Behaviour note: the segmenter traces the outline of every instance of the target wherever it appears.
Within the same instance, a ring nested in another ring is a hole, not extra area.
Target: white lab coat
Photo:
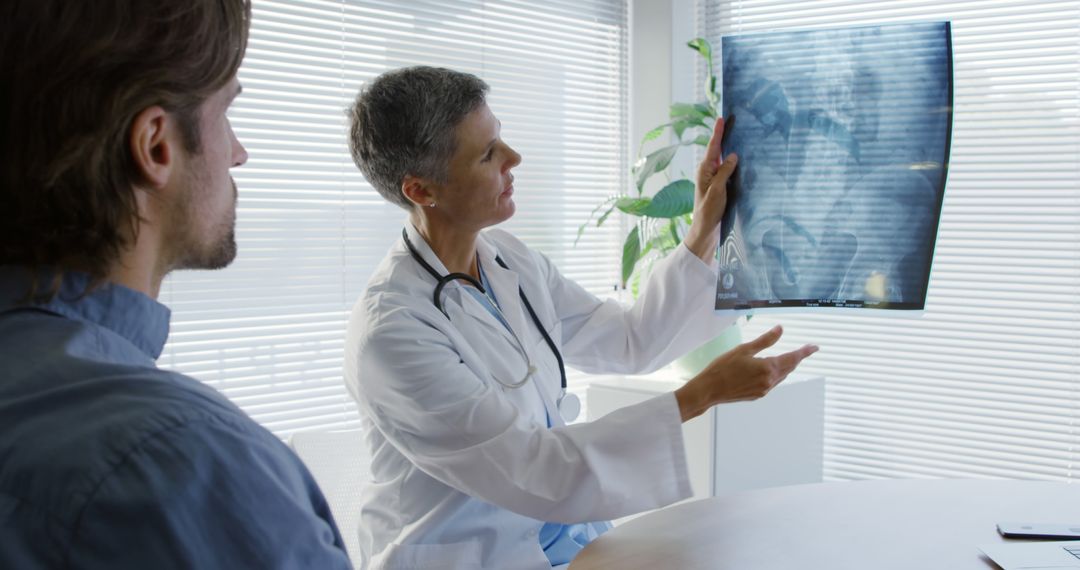
[[[519,299],[519,283],[568,364],[588,372],[633,373],[652,371],[721,332],[735,320],[735,314],[717,315],[711,310],[717,273],[683,246],[656,265],[638,301],[629,309],[612,300],[602,301],[561,275],[549,260],[503,230],[482,232],[477,245],[478,257],[507,321],[523,342],[539,373],[520,389],[503,388],[494,378],[513,383],[524,377],[526,364],[505,328],[458,282],[445,286],[442,301],[450,320],[432,304],[435,279],[411,257],[402,239],[390,250],[352,311],[346,343],[346,382],[359,407],[372,460],[372,479],[362,490],[360,546],[369,569],[550,569],[536,536],[544,522],[577,523],[610,519],[670,504],[691,495],[678,408],[672,393],[620,410],[592,422],[566,426],[555,407],[561,383],[557,362]],[[427,262],[443,275],[448,271],[410,223],[408,237]],[[502,269],[494,260],[498,253],[510,268]]]

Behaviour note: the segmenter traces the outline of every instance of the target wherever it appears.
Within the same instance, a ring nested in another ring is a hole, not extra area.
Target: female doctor
[[[718,403],[760,398],[817,349],[811,346],[766,359],[754,355],[779,340],[778,328],[725,354],[675,392],[614,412],[593,422],[565,425],[576,403],[565,391],[564,363],[589,372],[636,373],[654,370],[719,333],[734,321],[735,315],[716,316],[711,309],[716,277],[713,258],[726,199],[725,182],[737,163],[734,154],[720,162],[719,122],[698,173],[693,223],[682,246],[657,265],[631,308],[598,299],[560,274],[548,259],[503,230],[489,229],[515,214],[513,173],[522,158],[500,138],[500,123],[484,101],[488,85],[471,75],[438,68],[416,67],[388,72],[364,87],[351,110],[350,148],[358,167],[378,192],[410,213],[400,239],[379,266],[352,312],[346,344],[346,382],[361,411],[373,476],[362,492],[360,544],[368,568],[426,568],[541,569],[564,566],[587,543],[609,527],[605,520],[659,507],[691,496],[680,424]]]

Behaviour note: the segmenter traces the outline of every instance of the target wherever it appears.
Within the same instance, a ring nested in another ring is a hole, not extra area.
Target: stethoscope
[[[506,320],[499,306],[479,280],[466,273],[452,273],[442,276],[428,263],[423,258],[413,245],[406,232],[403,227],[402,236],[404,242],[412,257],[430,274],[437,280],[433,295],[434,305],[450,320],[449,314],[441,304],[441,293],[446,285],[456,280],[465,280],[484,294],[505,325],[514,341],[515,347],[527,364],[527,372],[519,382],[508,383],[496,377],[495,379],[500,385],[513,389],[523,387],[537,371],[537,367],[533,364],[524,345]],[[567,382],[564,363],[560,352],[542,324],[522,288],[519,285],[519,295],[531,318],[558,362],[561,379],[560,392],[556,402],[558,410],[565,422],[572,422],[580,413],[580,401],[576,395],[567,392]],[[494,259],[504,270],[509,268],[499,255]]]

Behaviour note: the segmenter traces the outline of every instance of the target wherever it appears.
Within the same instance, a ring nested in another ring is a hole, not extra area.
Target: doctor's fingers
[[[767,358],[757,358],[751,353],[739,347],[718,357],[712,362],[696,377],[689,382],[703,387],[709,395],[709,406],[727,402],[754,400],[767,394],[783,377],[782,370],[779,363]]]
[[[819,350],[817,346],[811,345],[806,345],[797,350],[770,357],[759,358],[745,355],[754,364],[743,369],[745,376],[741,384],[742,392],[740,400],[754,400],[765,396],[777,385],[789,376],[803,360]]]
[[[733,359],[726,363],[727,381],[720,386],[720,391],[713,403],[720,403],[755,400],[764,396],[783,380],[785,376],[778,365],[768,359],[754,357],[746,355],[733,355]]]
[[[727,181],[734,170],[737,158],[733,153],[723,162],[718,170],[709,177],[703,176],[699,177],[695,191],[693,213],[693,225],[703,230],[709,235],[715,235],[714,232],[718,232],[727,204],[728,196]],[[702,168],[706,167],[704,162]]]
[[[705,155],[698,169],[698,182],[710,180],[721,168],[724,157],[723,144],[728,133],[734,125],[735,121],[735,117],[731,115],[728,119],[718,118],[714,125],[713,131],[707,146]]]
[[[803,360],[815,353],[819,350],[819,346],[808,344],[798,349],[765,359],[771,361],[777,374],[781,375],[781,380],[795,370]]]
[[[738,162],[738,157],[735,153],[731,153],[721,161],[714,165],[709,163],[709,158],[704,159],[699,168],[696,190],[699,197],[715,194],[722,194],[726,197],[727,182],[733,174]]]
[[[715,172],[718,167],[722,153],[722,139],[725,126],[725,120],[719,117],[715,122],[713,131],[706,150],[705,156],[701,164],[700,168],[702,172],[708,172],[710,175]]]
[[[780,325],[776,325],[753,340],[743,343],[734,349],[752,355],[756,354],[776,344],[783,334],[783,327]]]

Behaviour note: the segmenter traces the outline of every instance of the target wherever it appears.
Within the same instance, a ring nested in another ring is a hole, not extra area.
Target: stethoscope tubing
[[[449,319],[449,315],[442,305],[441,300],[441,293],[447,284],[456,280],[465,280],[486,295],[487,291],[479,280],[465,273],[451,273],[444,276],[439,274],[421,255],[411,242],[404,227],[401,234],[404,242],[412,257],[431,275],[437,280],[433,296],[433,301],[436,307]],[[545,342],[556,358],[560,371],[561,389],[564,394],[567,387],[567,380],[563,358],[555,343],[546,330],[521,286],[519,284],[519,296],[528,312],[531,319],[540,332]],[[500,256],[496,256],[495,261],[504,269],[510,269]],[[528,380],[528,376],[517,384],[507,384],[508,387],[516,388],[521,386]]]

